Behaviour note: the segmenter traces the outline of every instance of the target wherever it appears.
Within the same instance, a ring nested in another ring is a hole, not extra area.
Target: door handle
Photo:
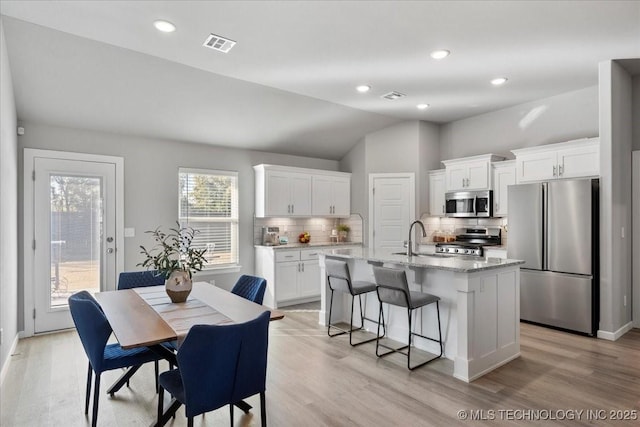
[[[304,272],[304,263],[301,263],[302,272]]]
[[[561,176],[563,175],[564,171],[564,167],[563,165],[559,165],[558,168],[558,175]]]
[[[112,237],[107,237],[106,241],[109,243],[113,242],[114,238]]]
[[[557,168],[554,164],[553,169],[553,175],[554,177],[557,176]]]
[[[112,254],[114,251],[114,249],[112,248],[107,248],[107,252],[108,254]]]

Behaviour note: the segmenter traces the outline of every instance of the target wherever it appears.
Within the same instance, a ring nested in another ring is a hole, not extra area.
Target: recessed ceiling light
[[[416,107],[421,110],[424,110],[428,108],[429,106],[429,104],[424,104],[424,103],[422,104],[418,104]]]
[[[173,32],[177,29],[176,28],[174,24],[168,21],[164,20],[157,20],[153,23],[156,29],[162,32],[168,33]]]
[[[450,51],[442,49],[440,50],[436,50],[432,52],[431,52],[430,56],[434,59],[442,59],[447,57],[450,53]]]
[[[372,88],[368,85],[360,85],[356,87],[356,90],[361,93],[365,93],[369,91]]]
[[[501,85],[507,82],[508,79],[504,77],[501,77],[491,80],[491,84],[497,86]]]

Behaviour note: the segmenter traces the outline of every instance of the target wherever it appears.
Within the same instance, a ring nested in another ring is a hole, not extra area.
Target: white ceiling
[[[597,84],[598,61],[640,57],[640,2],[636,1],[430,1],[214,1],[5,1],[0,2],[20,118],[64,125],[333,159],[339,159],[364,135],[403,120],[423,120],[444,123]],[[231,52],[224,54],[201,47],[210,32],[238,41]],[[151,24],[160,17],[176,24],[177,32],[162,35]],[[451,56],[438,62],[428,54],[439,47],[452,51]],[[395,89],[407,97],[391,102],[379,96]],[[510,79],[503,87],[492,87],[488,80],[504,75]],[[373,86],[368,94],[358,94],[353,88],[362,82]],[[414,105],[425,102],[432,106],[421,112]]]

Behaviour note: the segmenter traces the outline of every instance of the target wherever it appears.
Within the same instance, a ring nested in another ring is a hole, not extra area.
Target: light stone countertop
[[[296,249],[313,248],[326,247],[328,248],[346,246],[360,246],[363,244],[359,242],[341,242],[337,243],[325,242],[315,242],[305,243],[291,242],[287,244],[269,246],[263,245],[253,245],[256,247],[270,248],[275,250]]]
[[[353,259],[360,259],[373,262],[392,263],[403,265],[409,267],[414,267],[443,270],[467,273],[513,266],[524,264],[524,261],[520,260],[463,256],[445,256],[434,254],[419,254],[410,258],[405,255],[394,254],[394,252],[402,252],[403,249],[392,250],[388,249],[356,248],[352,249],[326,249],[322,251],[324,255],[334,257]]]

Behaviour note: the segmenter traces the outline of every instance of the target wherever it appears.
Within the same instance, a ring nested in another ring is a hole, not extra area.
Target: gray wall
[[[615,333],[631,322],[631,167],[632,131],[632,78],[616,61],[604,61],[599,64],[600,133],[601,147],[600,172],[601,196],[600,213],[601,217],[600,234],[601,279],[600,284],[600,331]],[[625,296],[627,300],[626,308],[624,304]],[[625,231],[623,239],[622,234],[623,227]]]
[[[441,126],[440,149],[442,159],[451,159],[489,153],[499,154],[509,158],[514,158],[510,150],[520,148],[559,142],[580,138],[598,136],[598,116],[599,112],[598,87],[595,86],[539,100],[449,123]]]
[[[0,347],[0,371],[9,360],[11,347],[17,337],[18,327],[17,319],[18,293],[17,212],[17,139],[16,130],[17,122],[12,80],[2,24],[0,18],[0,198],[2,205],[0,212],[0,326],[3,330],[3,341]]]
[[[240,274],[254,274],[253,227],[254,201],[254,180],[253,165],[263,163],[331,170],[338,170],[338,161],[292,156],[254,151],[223,148],[207,145],[113,134],[95,131],[60,127],[24,122],[25,134],[19,138],[21,157],[19,163],[22,170],[22,148],[33,148],[118,156],[124,157],[125,166],[124,171],[125,190],[124,227],[134,227],[136,235],[132,238],[125,238],[125,270],[141,269],[135,265],[140,261],[139,244],[150,244],[150,239],[144,232],[160,225],[169,226],[177,221],[178,199],[178,168],[183,167],[239,171],[240,261],[242,269],[239,273],[221,274],[215,276],[199,274],[198,278],[205,280],[215,278],[218,285],[229,289]],[[21,284],[19,308],[23,306]],[[21,199],[18,205],[21,213],[23,206]]]
[[[415,217],[419,219],[421,212],[426,210],[428,200],[426,174],[427,170],[438,167],[440,160],[439,125],[420,121],[407,121],[367,135],[343,158],[340,164],[342,170],[352,172],[352,213],[358,213],[363,217],[365,234],[365,245],[368,244],[368,219],[369,213],[368,206],[369,200],[368,196],[369,174],[374,173],[394,173],[407,172],[414,173],[416,182],[416,208]]]

